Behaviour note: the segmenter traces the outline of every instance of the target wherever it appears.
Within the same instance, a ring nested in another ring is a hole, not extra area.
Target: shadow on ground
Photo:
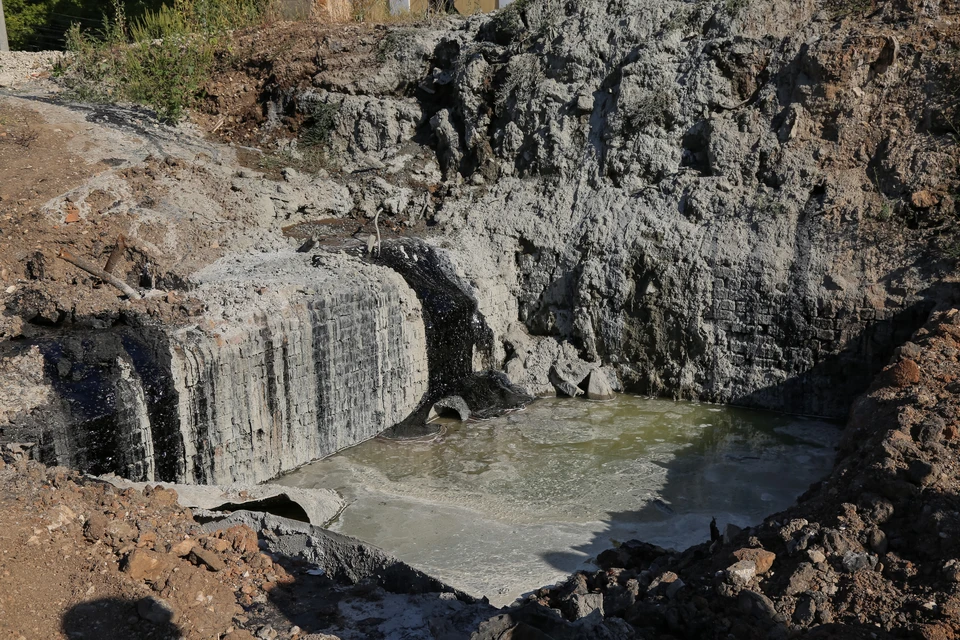
[[[115,598],[104,598],[78,604],[65,613],[62,620],[62,629],[65,636],[70,639],[95,640],[116,640],[120,639],[143,640],[178,640],[184,636],[173,620],[173,613],[154,598],[145,598],[138,601]]]

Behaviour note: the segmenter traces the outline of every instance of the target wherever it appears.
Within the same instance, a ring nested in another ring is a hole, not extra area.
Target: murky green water
[[[742,409],[623,395],[607,403],[568,399],[542,399],[521,412],[484,422],[447,424],[445,434],[426,442],[400,442],[376,439],[306,467],[277,481],[284,485],[334,488],[341,492],[350,504],[332,528],[372,543],[472,594],[489,596],[495,604],[508,602],[522,593],[562,578],[617,540],[636,538],[679,549],[708,538],[710,518],[745,526],[786,507],[813,482],[828,474],[840,429],[820,421]]]

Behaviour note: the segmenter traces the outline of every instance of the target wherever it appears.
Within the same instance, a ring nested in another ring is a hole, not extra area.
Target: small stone
[[[812,564],[808,563],[800,563],[789,578],[784,593],[789,596],[795,595],[811,589],[812,583],[816,576],[816,570]]]
[[[117,543],[133,540],[137,533],[135,529],[129,524],[120,520],[110,520],[105,527],[105,533],[113,539]]]
[[[576,397],[583,394],[583,390],[579,388],[577,384],[563,373],[554,365],[550,369],[548,373],[548,378],[551,383],[559,394],[571,397]]]
[[[868,543],[871,550],[878,554],[882,555],[887,552],[888,544],[887,535],[880,529],[874,526],[868,533]]]
[[[137,604],[137,611],[141,618],[158,625],[165,624],[171,624],[175,622],[176,615],[174,610],[168,602],[160,598],[151,596],[141,599]]]
[[[155,532],[151,531],[147,531],[140,535],[137,541],[137,547],[141,548],[148,547],[153,548],[157,541],[157,536]]]
[[[768,621],[778,621],[780,617],[776,610],[772,601],[766,596],[760,593],[745,589],[740,592],[738,599],[738,604],[740,609],[744,614],[753,616],[756,619]]]
[[[951,559],[944,564],[943,571],[945,576],[950,580],[954,582],[960,582],[960,562],[956,559]]]
[[[733,556],[739,561],[746,560],[750,560],[754,562],[757,574],[762,575],[770,570],[777,555],[764,549],[756,548],[743,548],[733,552]]]
[[[271,626],[267,625],[258,630],[256,637],[261,640],[275,640],[279,634]]]
[[[106,533],[106,529],[107,521],[106,517],[99,513],[91,513],[87,518],[84,528],[84,536],[91,542],[95,542],[103,538]]]
[[[615,394],[605,374],[595,368],[589,375],[586,394],[588,399],[600,401],[611,400],[615,398]]]
[[[915,343],[911,342],[906,342],[897,349],[897,354],[904,358],[910,359],[915,361],[922,353],[921,347]]]
[[[902,359],[886,371],[891,385],[902,388],[919,383],[920,379],[920,369],[916,362],[910,359]]]
[[[602,617],[603,613],[603,595],[598,593],[578,594],[575,593],[566,600],[563,608],[569,620],[577,620],[586,617],[595,611],[599,611]]]
[[[153,583],[161,579],[169,568],[169,563],[159,555],[155,553],[141,549],[137,549],[130,553],[127,559],[123,569],[128,574],[134,579]]]
[[[67,212],[64,219],[64,223],[71,224],[80,221],[80,212],[78,207],[72,203],[67,203],[65,208]]]
[[[650,582],[648,589],[648,591],[652,591],[665,584],[669,584],[679,579],[676,573],[669,571],[664,571]]]
[[[805,627],[813,623],[815,619],[816,609],[816,604],[813,598],[808,595],[799,598],[793,614],[793,621],[799,626]]]
[[[867,553],[860,553],[849,551],[843,555],[842,562],[844,569],[848,572],[853,573],[860,570],[866,569],[873,570],[877,562],[877,558]]]
[[[178,557],[186,557],[192,550],[195,545],[194,540],[186,539],[172,546],[169,552]]]
[[[826,561],[826,555],[821,551],[817,549],[808,549],[807,554],[808,558],[815,564],[820,564]]]
[[[205,565],[210,571],[218,572],[224,569],[225,565],[215,552],[196,546],[189,552],[189,560],[196,565]]]
[[[577,110],[582,113],[588,113],[593,111],[595,104],[595,100],[593,96],[589,94],[582,94],[576,97],[576,106]]]
[[[629,587],[625,587],[617,584],[607,588],[604,594],[604,609],[605,615],[612,616],[623,617],[624,612],[635,604],[637,592],[632,592]]]
[[[726,568],[725,573],[729,582],[735,586],[745,586],[756,576],[757,572],[756,564],[751,560],[742,560]]]

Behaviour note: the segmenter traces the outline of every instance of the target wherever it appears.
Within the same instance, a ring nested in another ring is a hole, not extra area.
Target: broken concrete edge
[[[113,475],[90,477],[122,489],[133,488],[142,491],[147,485],[176,491],[178,503],[183,507],[211,512],[234,511],[242,507],[248,511],[263,511],[271,514],[273,509],[281,509],[287,513],[300,511],[309,523],[316,526],[325,526],[337,519],[347,504],[336,491],[329,489],[309,489],[276,485],[257,485],[240,483],[227,485],[196,485],[160,482],[135,482]]]
[[[291,558],[298,558],[323,570],[326,575],[335,581],[355,584],[364,580],[373,580],[386,591],[405,594],[450,593],[463,603],[486,603],[486,598],[478,598],[460,591],[388,554],[379,548],[356,538],[324,529],[316,526],[266,513],[241,510],[227,515],[221,513],[201,512],[193,514],[205,532],[210,533],[237,525],[245,525],[258,532],[264,546],[270,553]]]

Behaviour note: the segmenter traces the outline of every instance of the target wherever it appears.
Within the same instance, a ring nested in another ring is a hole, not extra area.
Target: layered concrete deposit
[[[97,473],[114,472],[133,479],[208,483],[257,482],[366,439],[411,414],[427,391],[427,356],[419,300],[394,272],[330,256],[322,266],[313,264],[307,255],[292,253],[220,263],[196,274],[198,295],[208,308],[201,323],[169,328],[156,326],[78,333],[68,339],[41,338],[29,353],[43,352],[44,359],[31,361],[35,369],[42,367],[61,401],[58,415],[44,414],[48,424],[18,429],[19,440],[36,440],[41,427],[44,455],[61,464]]]
[[[201,284],[197,293],[222,324],[181,330],[172,336],[171,371],[177,396],[183,465],[176,468],[175,477],[187,482],[260,481],[373,436],[412,413],[427,390],[428,373],[426,344],[419,300],[396,273],[331,256],[314,265],[306,255],[270,256],[253,266],[244,259],[217,265],[196,275]]]

